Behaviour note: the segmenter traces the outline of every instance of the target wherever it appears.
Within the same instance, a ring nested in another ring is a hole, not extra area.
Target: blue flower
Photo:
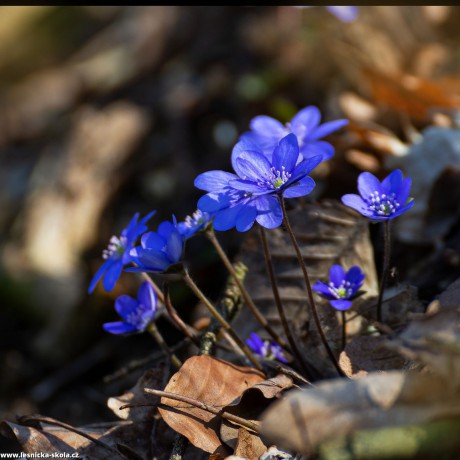
[[[247,345],[251,348],[253,352],[257,354],[270,360],[277,359],[285,363],[288,362],[284,356],[282,347],[277,344],[273,341],[263,340],[255,333],[251,333],[250,338],[246,340]]]
[[[198,209],[194,212],[192,216],[186,216],[185,221],[177,223],[177,228],[180,234],[186,238],[189,238],[204,229],[210,223],[212,219],[212,215],[210,213],[204,212]]]
[[[113,236],[107,249],[103,251],[103,258],[107,260],[102,265],[91,280],[88,292],[92,293],[99,280],[103,277],[103,285],[106,291],[111,291],[115,285],[121,274],[123,267],[131,262],[131,258],[129,252],[138,237],[147,230],[146,222],[157,212],[153,211],[138,222],[139,213],[135,214],[126,228],[122,232],[120,237]]]
[[[341,6],[325,6],[326,9],[333,14],[340,20],[344,22],[353,22],[357,18],[358,14],[358,6],[343,5]]]
[[[317,280],[313,287],[321,296],[329,300],[332,307],[338,310],[345,310],[351,307],[352,303],[351,300],[355,298],[360,294],[359,290],[362,286],[365,275],[358,266],[352,266],[346,274],[344,270],[340,265],[335,265],[330,268],[329,276],[330,280],[328,284],[318,281]]]
[[[261,148],[250,140],[243,139],[235,145],[232,155],[232,163],[237,175],[221,171],[212,171],[201,174],[195,180],[195,187],[210,192],[198,200],[198,208],[209,213],[215,213],[213,225],[216,230],[227,230],[236,226],[238,231],[248,231],[256,221],[265,228],[275,228],[281,225],[283,216],[279,200],[275,195],[282,193],[285,198],[301,197],[310,193],[315,186],[315,181],[306,175],[321,161],[321,156],[301,160],[296,136],[288,133],[279,143],[275,149],[270,160],[264,154]]]
[[[157,303],[156,295],[151,285],[147,281],[140,286],[138,292],[137,299],[125,295],[118,297],[115,303],[115,308],[118,314],[122,317],[124,321],[105,323],[103,326],[104,330],[113,334],[121,334],[135,332],[143,332],[154,319]]]
[[[342,197],[342,202],[346,205],[356,210],[364,216],[369,218],[374,222],[390,220],[400,215],[410,209],[414,203],[413,199],[409,197],[411,183],[411,179],[408,177],[404,179],[401,170],[397,169],[391,173],[381,182],[372,174],[368,172],[361,173],[358,178],[358,189],[361,196],[354,194],[347,194]]]
[[[334,149],[332,145],[325,141],[318,140],[348,124],[348,120],[342,119],[320,124],[321,114],[318,108],[314,106],[308,106],[297,113],[290,122],[285,125],[273,118],[268,116],[258,116],[252,119],[250,123],[251,131],[243,134],[240,139],[253,142],[261,147],[266,155],[270,158],[279,141],[288,134],[292,133],[297,137],[301,154],[303,158],[309,158],[317,155],[321,155],[323,161],[331,158],[334,154]]]
[[[170,266],[177,263],[182,259],[184,244],[184,237],[179,233],[175,217],[173,215],[173,222],[165,221],[160,224],[157,232],[148,232],[143,235],[141,239],[141,246],[137,246],[130,251],[130,255],[132,262],[136,264],[136,267],[128,267],[124,271],[135,272],[163,272]]]
[[[358,7],[356,6],[344,5],[346,6],[324,6],[328,11],[333,14],[340,20],[344,22],[353,22],[357,18],[358,14]],[[317,5],[305,5],[303,6],[295,6],[298,8],[311,8]]]

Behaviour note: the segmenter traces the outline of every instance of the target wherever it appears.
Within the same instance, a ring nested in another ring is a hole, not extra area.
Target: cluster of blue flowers
[[[179,224],[175,217],[159,224],[157,231],[148,231],[147,224],[156,211],[139,220],[139,214],[135,215],[119,237],[113,237],[103,255],[106,260],[94,276],[88,288],[92,293],[101,278],[106,291],[112,290],[123,271],[162,273],[182,261],[186,240],[212,226],[216,230],[224,231],[234,228],[241,232],[247,232],[256,222],[263,227],[272,229],[280,226],[283,220],[281,201],[285,198],[295,198],[307,195],[315,188],[315,181],[308,175],[318,164],[331,158],[335,152],[333,146],[322,138],[346,125],[348,120],[336,120],[321,124],[321,113],[316,107],[310,106],[303,109],[286,124],[267,116],[256,116],[250,123],[251,130],[243,134],[233,149],[231,159],[234,172],[210,171],[200,174],[195,181],[195,186],[206,192],[198,201],[198,210]],[[342,203],[356,210],[372,222],[388,221],[407,211],[414,203],[409,197],[411,178],[404,178],[400,169],[391,173],[381,182],[367,171],[359,175],[358,182],[358,194],[347,194],[342,197]],[[104,324],[104,329],[113,334],[121,334],[145,331],[154,319],[157,303],[155,292],[147,282],[140,286],[137,299],[122,295],[115,301],[115,308],[124,321]],[[351,267],[347,272],[338,264],[330,268],[330,278],[328,283],[317,281],[313,288],[321,296],[329,300],[332,307],[342,311],[350,308],[354,299],[360,295],[365,275],[358,266]],[[274,342],[263,340],[254,333],[246,342],[255,353],[269,359],[277,359],[286,363],[282,348]],[[140,245],[135,244],[140,237]]]

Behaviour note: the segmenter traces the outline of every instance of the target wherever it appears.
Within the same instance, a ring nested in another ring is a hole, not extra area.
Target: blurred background
[[[0,376],[0,418],[15,420],[16,415],[42,413],[75,425],[113,419],[105,400],[136,381],[139,373],[108,383],[103,379],[134,359],[147,359],[154,350],[152,338],[141,336],[122,338],[103,333],[102,322],[117,320],[112,304],[118,295],[135,293],[139,280],[132,274],[123,274],[115,289],[107,294],[100,285],[93,295],[86,294],[89,281],[101,264],[101,254],[113,234],[118,235],[136,211],[144,214],[157,208],[151,228],[174,213],[180,221],[194,211],[200,192],[192,186],[197,173],[212,169],[230,169],[230,152],[239,135],[248,129],[250,118],[265,113],[285,122],[306,105],[318,105],[325,119],[350,118],[350,126],[329,138],[336,148],[336,157],[315,172],[318,183],[314,197],[338,197],[355,189],[357,175],[365,169],[381,177],[393,164],[411,170],[407,155],[429,125],[441,130],[442,138],[430,146],[429,160],[448,168],[449,199],[439,199],[439,171],[417,187],[432,207],[420,209],[398,236],[418,254],[439,244],[448,250],[439,271],[416,280],[428,299],[459,274],[460,239],[458,230],[460,147],[455,115],[460,105],[460,8],[451,6],[360,7],[357,20],[346,24],[323,8],[267,7],[148,7],[0,6]],[[211,248],[197,239],[188,250],[199,281],[215,299],[226,277]],[[188,317],[196,301],[186,290],[174,292],[176,307]],[[221,236],[231,254],[235,254],[242,239],[235,231]],[[173,345],[179,336],[165,323],[167,341]],[[431,215],[439,216],[429,226],[419,225]]]

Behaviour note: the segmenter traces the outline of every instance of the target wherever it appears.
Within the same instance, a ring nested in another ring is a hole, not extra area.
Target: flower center
[[[341,286],[336,286],[332,283],[333,282],[329,283],[329,290],[332,295],[337,299],[346,299],[350,298],[353,293],[353,288],[352,284],[348,281],[343,280],[340,285]]]
[[[370,210],[380,216],[389,216],[395,213],[400,206],[400,203],[395,200],[395,193],[388,195],[384,194],[380,194],[376,191],[369,195],[367,202]]]
[[[286,172],[284,165],[281,170],[276,170],[275,167],[271,167],[271,172],[265,180],[258,183],[259,186],[264,187],[268,187],[274,190],[278,189],[284,185],[290,178],[292,173]]]
[[[137,308],[126,317],[126,322],[134,326],[139,330],[144,330],[147,326],[149,322],[148,315],[145,315],[146,309],[147,308],[140,304]]]
[[[110,243],[107,249],[104,249],[102,255],[103,259],[108,259],[115,253],[118,257],[122,256],[126,248],[127,244],[127,238],[124,236],[119,237],[115,236],[111,236]]]

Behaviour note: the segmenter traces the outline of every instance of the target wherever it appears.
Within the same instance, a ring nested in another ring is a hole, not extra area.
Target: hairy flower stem
[[[256,319],[260,324],[277,343],[282,347],[289,350],[289,346],[283,338],[281,338],[271,326],[263,315],[254,303],[247,290],[236,274],[233,266],[219,242],[212,227],[205,233],[213,245],[215,249],[231,276],[232,276],[241,292],[243,299]]]
[[[377,321],[382,323],[382,309],[383,295],[385,287],[386,280],[389,268],[390,254],[390,238],[391,240],[390,232],[390,220],[384,221],[384,250],[383,265],[379,289],[379,294],[377,306]]]
[[[155,340],[164,352],[171,360],[171,361],[175,367],[179,368],[182,366],[182,362],[179,359],[171,350],[164,340],[162,336],[158,330],[155,323],[151,322],[147,328],[148,332],[152,335]]]
[[[274,297],[275,302],[281,321],[284,330],[292,351],[296,359],[307,376],[309,376],[308,366],[298,348],[289,325],[284,309],[280,295],[275,275],[271,256],[264,228],[259,225],[260,234],[262,243],[265,261]]]
[[[261,365],[253,355],[249,349],[244,343],[238,336],[231,326],[217,310],[202,292],[190,276],[188,272],[187,268],[184,267],[183,274],[183,278],[185,282],[200,300],[204,301],[203,302],[210,312],[216,319],[220,324],[224,330],[228,332],[228,333],[236,343],[241,350],[255,367],[259,370],[263,372]]]
[[[346,344],[346,315],[345,311],[341,311],[342,329],[342,341],[341,346],[342,352],[345,348]]]
[[[168,283],[164,283],[163,287],[165,304],[166,309],[171,319],[175,322],[178,327],[184,334],[187,337],[199,348],[200,346],[199,341],[193,331],[191,327],[186,324],[181,318],[173,306],[171,302],[169,291],[169,287]]]
[[[164,304],[165,302],[164,296],[162,291],[154,281],[146,272],[142,272],[141,275],[152,287],[154,290],[159,300]]]
[[[296,239],[289,221],[287,214],[283,195],[282,192],[279,196],[279,200],[282,208],[284,222],[293,246],[296,253],[299,264],[302,270],[304,279],[307,289],[308,297],[311,309],[316,326],[321,338],[322,342],[331,361],[340,376],[346,376],[337,361],[328,343],[323,330],[322,329],[319,317],[313,295],[313,293],[306,266]]]

